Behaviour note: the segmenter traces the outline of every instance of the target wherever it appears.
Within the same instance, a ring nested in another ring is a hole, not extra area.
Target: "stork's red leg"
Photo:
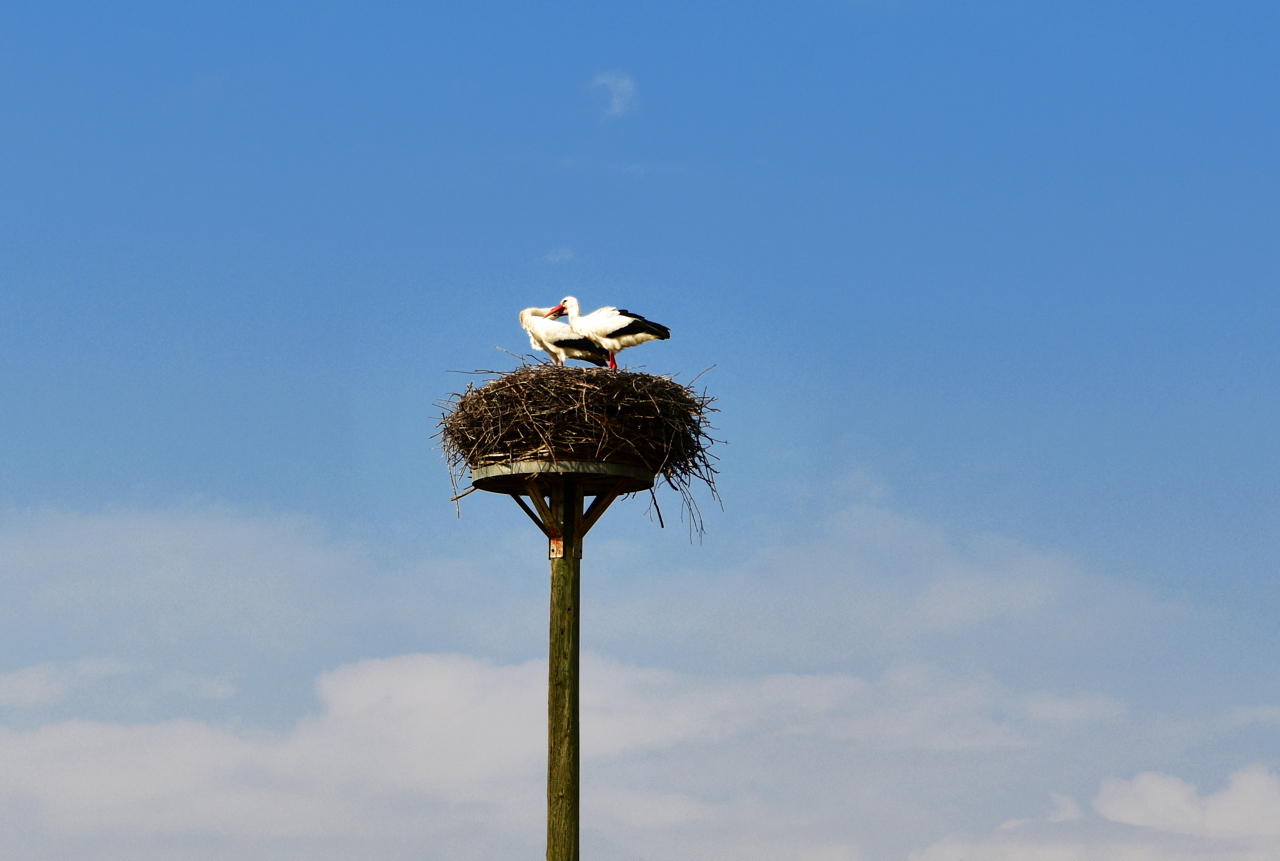
[[[610,369],[616,370],[618,367],[615,358],[615,354],[611,352],[609,355],[609,365]]]

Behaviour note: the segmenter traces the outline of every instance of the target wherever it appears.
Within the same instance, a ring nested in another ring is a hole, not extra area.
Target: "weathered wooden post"
[[[548,538],[551,580],[549,650],[547,820],[547,861],[579,861],[579,683],[581,566],[583,539],[617,497],[651,489],[659,475],[681,493],[696,518],[688,492],[691,477],[707,482],[714,494],[714,470],[705,449],[710,398],[698,395],[666,378],[636,373],[529,365],[456,397],[442,423],[444,447],[455,471],[465,463],[475,489],[509,495]]]
[[[526,461],[474,469],[472,476],[475,488],[509,495],[548,538],[551,576],[550,605],[548,704],[547,861],[579,861],[579,684],[581,565],[583,538],[618,495],[652,488],[655,477],[642,468],[616,464],[563,461]],[[586,497],[594,497],[590,506],[583,510]]]

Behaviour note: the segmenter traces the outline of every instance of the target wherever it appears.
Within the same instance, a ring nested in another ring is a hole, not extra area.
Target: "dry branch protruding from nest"
[[[715,441],[709,434],[713,399],[667,377],[627,371],[527,364],[478,386],[470,384],[441,403],[445,411],[439,433],[455,488],[467,469],[528,460],[592,461],[644,466],[680,494],[694,531],[702,532],[701,517],[690,491],[697,482],[707,485],[716,500],[714,457],[706,450]]]

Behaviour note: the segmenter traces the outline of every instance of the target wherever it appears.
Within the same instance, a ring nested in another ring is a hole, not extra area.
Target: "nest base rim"
[[[542,491],[548,490],[550,481],[558,479],[574,479],[583,495],[592,496],[616,490],[620,494],[628,494],[651,489],[654,485],[655,473],[637,465],[593,461],[545,460],[525,460],[474,468],[471,472],[473,485],[480,490],[497,493],[529,496],[526,479],[533,477]]]

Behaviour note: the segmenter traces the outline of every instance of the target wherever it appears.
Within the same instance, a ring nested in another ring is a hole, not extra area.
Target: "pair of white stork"
[[[555,366],[563,366],[566,359],[575,359],[617,370],[616,354],[622,350],[648,341],[670,339],[670,329],[636,314],[612,307],[604,307],[586,315],[581,314],[577,299],[570,296],[553,308],[526,308],[520,314],[521,325],[529,334],[532,347],[549,353]],[[568,325],[556,321],[561,316],[568,316]]]

